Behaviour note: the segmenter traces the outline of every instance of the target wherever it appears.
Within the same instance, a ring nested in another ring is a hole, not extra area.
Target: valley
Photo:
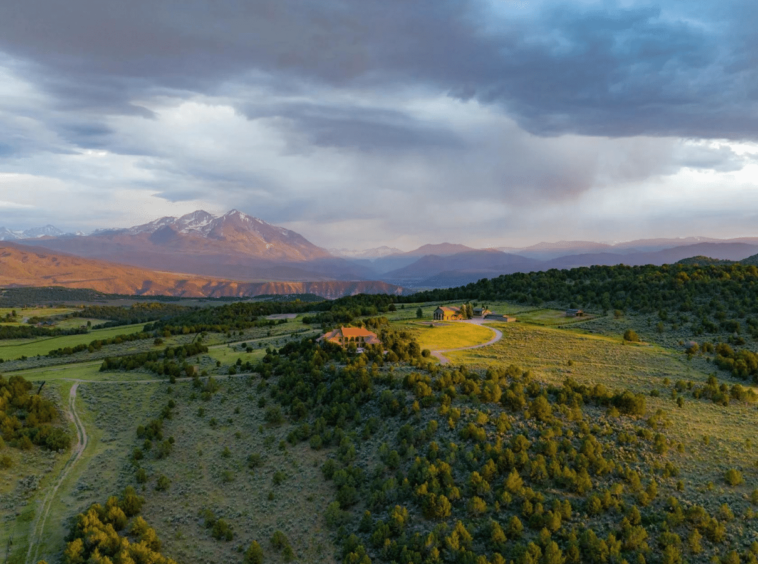
[[[758,199],[756,3],[646,0],[522,2],[327,1],[33,1],[0,4],[0,564],[758,564]]]
[[[755,275],[747,266],[678,266],[676,272],[709,274],[708,286],[687,286],[677,295],[637,289],[623,308],[603,311],[601,285],[628,275],[623,269],[611,270],[587,284],[601,299],[580,298],[587,315],[567,318],[562,301],[531,304],[545,288],[559,296],[559,284],[523,286],[517,277],[503,277],[485,291],[469,286],[446,291],[463,297],[420,301],[414,296],[361,295],[328,302],[242,302],[211,307],[152,305],[155,322],[114,327],[8,345],[2,383],[21,376],[59,409],[58,427],[69,429],[70,447],[63,450],[21,449],[6,429],[1,488],[5,501],[0,510],[0,543],[10,549],[8,562],[75,562],[70,534],[76,515],[132,488],[145,501],[120,533],[134,547],[147,533],[130,532],[141,518],[160,541],[145,545],[167,562],[254,562],[259,548],[266,562],[389,562],[405,554],[439,555],[478,554],[495,563],[509,561],[611,562],[616,558],[657,562],[679,557],[695,563],[754,556],[758,452],[752,436],[758,400],[752,380],[720,368],[726,343],[747,354],[758,347],[744,328],[741,346],[730,332],[730,317],[757,307],[738,295],[716,305],[724,268],[743,275],[749,288]],[[312,339],[334,324],[363,325],[382,336],[389,353],[370,347],[364,352],[315,345]],[[516,318],[516,322],[431,320],[438,305],[463,303],[482,294],[488,310]],[[149,339],[108,344],[62,357],[44,356],[67,346],[133,334],[147,331]],[[691,300],[694,312],[707,306],[724,312],[722,325],[700,333],[705,319],[670,306]],[[144,306],[92,309],[102,322],[144,314]],[[38,307],[34,314],[55,319],[79,309]],[[519,300],[505,299],[508,285],[536,293]],[[667,271],[647,267],[651,280]],[[150,354],[158,363],[139,364]],[[20,354],[36,346],[35,357]],[[446,365],[433,354],[443,351]]]

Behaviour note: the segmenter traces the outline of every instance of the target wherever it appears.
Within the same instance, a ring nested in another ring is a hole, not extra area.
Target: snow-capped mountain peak
[[[203,235],[207,235],[211,225],[217,218],[213,215],[203,210],[197,210],[197,211],[184,215],[174,222],[177,229],[180,233],[199,233]]]
[[[49,224],[45,226],[40,228],[34,228],[26,230],[22,233],[24,238],[38,238],[47,236],[52,237],[57,237],[65,234],[63,231]]]
[[[47,237],[73,236],[73,233],[66,233],[52,225],[49,224],[43,227],[33,228],[22,230],[11,230],[4,227],[0,227],[0,241],[11,241],[25,239],[31,239]]]
[[[8,229],[4,227],[0,227],[0,241],[11,241],[19,239],[19,232],[13,231]]]

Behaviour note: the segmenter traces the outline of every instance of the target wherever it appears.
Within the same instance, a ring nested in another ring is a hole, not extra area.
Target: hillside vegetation
[[[55,495],[48,485],[70,456],[63,448],[39,480],[40,492],[20,488],[29,473],[40,474],[40,464],[17,454],[48,448],[39,442],[22,452],[17,437],[5,443],[14,465],[1,490],[22,492],[0,511],[5,526],[0,543],[14,530],[17,541],[10,562],[23,562],[28,541],[50,562],[240,562],[283,562],[521,564],[755,562],[758,554],[758,451],[753,436],[758,398],[751,385],[758,303],[755,267],[736,265],[680,265],[668,267],[613,267],[515,275],[421,296],[425,303],[390,295],[359,296],[318,303],[260,302],[173,311],[138,328],[145,339],[113,341],[48,360],[63,363],[53,370],[20,360],[3,366],[23,369],[24,382],[46,379],[57,396],[77,391],[67,380],[76,378],[80,399],[70,399],[92,440]],[[504,337],[488,347],[447,353],[451,365],[433,363],[426,349],[445,350],[489,341],[492,331],[462,322],[429,327],[430,313],[442,301],[487,303],[495,312],[516,313],[521,322],[495,325]],[[384,343],[361,352],[314,341],[320,332],[341,324],[363,325],[378,334]],[[581,321],[564,317],[556,306],[586,308],[591,314]],[[49,521],[39,513],[48,494],[54,497]],[[270,313],[293,313],[296,319],[268,320]],[[101,315],[130,318],[130,313],[101,311]]]

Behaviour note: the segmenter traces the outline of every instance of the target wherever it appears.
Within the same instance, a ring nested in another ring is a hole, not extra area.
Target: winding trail
[[[55,480],[48,488],[32,527],[29,539],[29,546],[25,564],[35,564],[38,560],[41,544],[41,540],[49,513],[58,491],[62,484],[79,461],[89,442],[89,438],[85,427],[76,410],[76,397],[79,384],[145,384],[166,383],[167,379],[121,380],[113,380],[105,381],[62,378],[58,382],[64,381],[73,382],[69,395],[68,410],[68,417],[74,423],[77,433],[77,442],[73,449],[70,457]],[[215,379],[227,379],[248,377],[253,373],[245,373],[233,375],[218,375]],[[193,378],[177,378],[177,381],[189,381]],[[202,381],[210,377],[202,377]]]
[[[39,512],[32,528],[26,560],[26,564],[35,564],[40,548],[40,542],[50,510],[59,488],[81,457],[88,444],[88,436],[76,410],[76,396],[79,382],[75,382],[70,389],[68,408],[68,415],[75,425],[77,432],[77,442],[69,459],[55,481],[48,490],[43,501]]]
[[[481,344],[449,349],[431,351],[432,356],[433,356],[439,360],[441,364],[445,365],[450,363],[450,360],[444,356],[444,353],[481,348],[492,345],[502,339],[503,335],[501,331],[492,327],[484,325],[484,319],[471,319],[473,320],[458,321],[455,323],[467,323],[484,327],[494,332],[495,336],[488,342]]]

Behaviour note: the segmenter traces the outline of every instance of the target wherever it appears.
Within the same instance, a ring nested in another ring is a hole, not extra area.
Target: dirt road
[[[35,564],[40,550],[40,542],[50,510],[59,488],[81,457],[88,443],[88,436],[76,410],[76,394],[80,383],[76,382],[71,386],[68,405],[68,415],[75,425],[77,432],[77,442],[68,461],[56,479],[48,490],[35,520],[29,540],[29,548],[27,553],[26,564]]]

